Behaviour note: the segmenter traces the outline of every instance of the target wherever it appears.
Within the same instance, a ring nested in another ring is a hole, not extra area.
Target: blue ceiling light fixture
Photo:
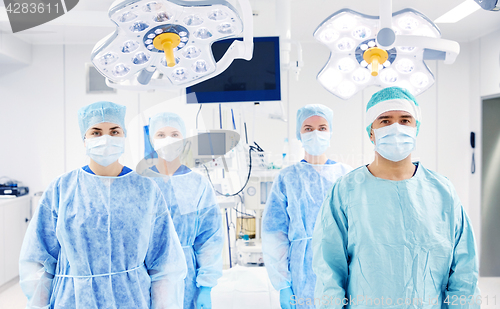
[[[425,60],[442,60],[449,65],[454,62],[460,50],[458,42],[441,39],[441,33],[434,23],[425,16],[414,9],[405,9],[392,14],[392,0],[380,0],[380,16],[369,16],[347,9],[343,9],[333,14],[320,24],[313,34],[316,39],[330,48],[331,52],[329,61],[317,76],[318,81],[330,92],[343,99],[348,99],[361,90],[371,85],[383,87],[399,86],[407,89],[415,95],[422,93],[431,87],[435,80],[433,75],[425,63]]]
[[[114,32],[97,43],[91,55],[92,62],[98,71],[106,77],[107,84],[111,87],[133,90],[169,89],[188,87],[215,76],[227,69],[234,59],[251,60],[253,49],[253,28],[252,11],[248,0],[239,0],[241,15],[231,4],[224,0],[193,1],[177,0],[119,0],[114,2],[109,10],[109,18],[118,26]],[[220,60],[216,62],[211,50],[211,44],[219,40],[243,36],[243,41],[235,40]]]

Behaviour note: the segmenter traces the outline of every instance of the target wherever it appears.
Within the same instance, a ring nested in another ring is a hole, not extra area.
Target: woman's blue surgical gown
[[[186,275],[186,262],[166,204],[160,189],[153,181],[134,172],[119,177],[100,177],[78,168],[61,176],[52,182],[42,196],[38,209],[27,230],[20,257],[20,284],[28,299],[27,308],[69,308],[92,309],[117,308],[181,308],[183,299],[183,282]]]
[[[291,286],[295,296],[297,308],[315,308],[307,303],[307,299],[314,299],[314,288],[316,281],[316,277],[312,269],[312,251],[311,242],[317,215],[324,200],[336,179],[346,174],[351,170],[349,166],[329,160],[323,165],[312,165],[303,160],[282,170],[274,181],[271,192],[268,198],[263,216],[262,229],[262,242],[265,265],[270,279],[275,289],[280,290]]]
[[[222,276],[222,251],[224,244],[224,236],[222,226],[221,212],[216,200],[215,193],[209,181],[203,176],[183,165],[170,177],[158,174],[148,173],[156,182],[166,198],[174,224],[186,258],[188,271],[185,281],[184,304],[184,309],[190,309],[195,308],[195,301],[201,287],[215,287],[218,279]],[[152,171],[158,172],[155,166]]]

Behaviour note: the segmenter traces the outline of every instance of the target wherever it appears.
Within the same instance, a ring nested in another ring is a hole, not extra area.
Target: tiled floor
[[[488,278],[480,278],[479,284],[483,301],[481,309],[500,309],[500,277],[492,277]],[[0,300],[0,309],[24,309],[26,305],[26,300],[17,281],[12,281],[6,286],[1,287]],[[485,304],[487,300],[489,304]]]

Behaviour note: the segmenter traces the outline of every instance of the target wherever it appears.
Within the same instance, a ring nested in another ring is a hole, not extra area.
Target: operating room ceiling
[[[107,11],[113,0],[80,0],[76,8],[59,18],[38,27],[15,34],[16,37],[33,44],[93,44],[114,30],[115,26],[108,18]],[[309,41],[314,42],[312,34],[316,27],[326,18],[333,13],[343,8],[349,8],[370,15],[379,15],[378,0],[291,0],[292,19],[291,29],[292,39],[304,42]],[[500,12],[492,12],[479,10],[455,24],[438,24],[444,38],[464,42],[471,41],[496,30],[500,28]],[[255,36],[277,35],[276,26],[276,5],[274,0],[250,0],[254,11],[254,28]],[[464,0],[393,0],[393,12],[409,7],[414,8],[434,20]],[[0,1],[0,31],[11,32],[6,12],[2,1]]]

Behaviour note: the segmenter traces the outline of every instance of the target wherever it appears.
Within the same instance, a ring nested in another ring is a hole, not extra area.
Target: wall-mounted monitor
[[[186,89],[187,99],[187,103],[193,104],[214,103],[248,102],[277,101],[281,101],[280,58],[279,37],[254,37],[254,50],[252,59],[248,61],[241,59],[236,59],[223,73],[210,79],[195,85]],[[212,45],[212,50],[216,61],[220,60],[234,39],[229,39],[216,42]]]

